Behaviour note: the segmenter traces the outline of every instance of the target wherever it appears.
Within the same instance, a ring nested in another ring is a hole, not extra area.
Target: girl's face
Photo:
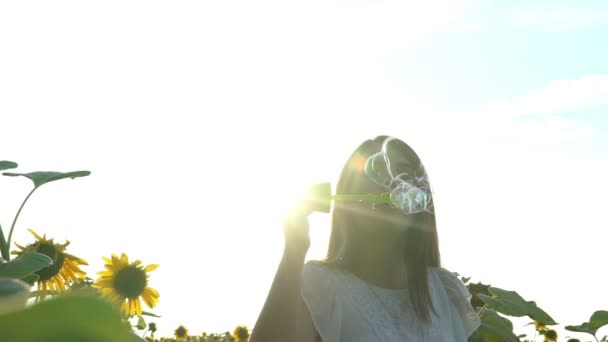
[[[353,203],[349,205],[354,213],[353,218],[353,224],[363,230],[373,231],[375,233],[395,233],[402,232],[415,227],[416,223],[415,215],[405,215],[402,210],[398,208],[394,208],[387,205],[378,205],[372,206],[372,204],[364,203]]]
[[[420,185],[425,186],[426,173],[418,158],[408,145],[396,139],[384,140],[381,146],[371,147],[378,152],[366,152],[354,157],[350,165],[352,178],[347,194],[356,195],[366,195],[371,194],[376,195],[389,194],[395,189],[399,195],[399,188],[407,191],[412,185],[416,187]],[[373,204],[369,202],[343,202],[334,204],[342,207],[351,213],[351,225],[359,227],[363,230],[378,231],[404,231],[413,226],[421,224],[418,214],[410,214],[413,205],[426,205],[430,195],[418,202],[418,197],[405,197],[404,201],[417,201],[402,203],[403,209],[391,204]],[[417,194],[408,192],[405,196]],[[416,208],[413,212],[418,212]]]
[[[399,208],[394,207],[389,204],[374,204],[364,201],[362,202],[347,202],[335,203],[352,213],[354,224],[363,228],[369,228],[375,231],[380,229],[397,230],[406,230],[415,224],[415,217],[418,215],[407,215]],[[353,194],[365,195],[370,194],[379,195],[389,192],[389,189],[375,182],[362,170],[355,179],[351,190]],[[412,168],[409,162],[403,157],[395,156],[391,163],[391,173],[398,174],[411,173]]]

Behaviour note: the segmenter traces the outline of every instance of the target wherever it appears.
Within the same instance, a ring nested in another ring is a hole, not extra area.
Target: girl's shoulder
[[[329,283],[335,281],[336,273],[339,271],[336,267],[324,261],[318,260],[309,260],[304,264],[302,276],[304,282],[307,283],[320,285]]]
[[[308,309],[315,328],[324,341],[340,341],[341,321],[341,309],[339,292],[336,276],[337,276],[332,267],[322,261],[312,260],[305,263],[304,266],[301,281],[301,298]]]
[[[448,270],[442,267],[431,267],[429,270],[439,281],[443,286],[448,294],[452,299],[456,299],[453,297],[462,297],[468,300],[471,296],[463,281],[459,277],[457,273]]]
[[[463,332],[468,337],[480,326],[480,319],[477,313],[471,303],[471,293],[457,274],[441,267],[434,267],[429,270],[434,275],[430,276],[441,285],[447,295],[451,307],[453,311],[453,318],[460,322],[460,325]]]
[[[328,262],[323,260],[309,260],[307,261],[306,261],[304,266],[306,270],[306,268],[310,268],[321,269],[330,270],[335,269],[335,266]]]

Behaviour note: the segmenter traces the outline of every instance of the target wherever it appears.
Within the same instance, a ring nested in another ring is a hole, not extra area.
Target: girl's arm
[[[267,298],[250,336],[250,342],[315,342],[315,330],[307,308],[303,302],[301,295],[301,281],[305,258],[309,245],[308,223],[305,217],[296,217],[284,222],[285,242],[285,248]]]

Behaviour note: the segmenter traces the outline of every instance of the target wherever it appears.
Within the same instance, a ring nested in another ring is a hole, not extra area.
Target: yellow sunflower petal
[[[141,302],[137,297],[134,301],[135,303],[136,314],[140,316],[142,315],[142,311]]]
[[[79,258],[73,255],[65,253],[66,259],[67,260],[68,260],[75,264],[88,265],[88,262],[85,260],[81,258]]]
[[[129,302],[127,301],[123,301],[121,306],[121,310],[123,314],[123,315],[128,316],[130,311]]]
[[[113,279],[111,278],[101,278],[97,280],[95,284],[100,287],[107,288],[112,288],[114,283]]]
[[[98,274],[97,275],[101,276],[102,277],[113,277],[115,273],[116,272],[108,271],[100,271],[96,273]]]
[[[114,254],[112,254],[112,268],[113,266],[114,270],[117,270],[121,268],[121,263],[119,257]]]
[[[70,279],[75,280],[79,277],[77,275],[71,267],[64,267],[61,272],[65,279]]]
[[[144,287],[143,295],[151,296],[157,298],[160,296],[158,291],[150,287],[146,287],[145,289]]]
[[[141,297],[149,308],[154,308],[158,302],[158,299],[159,295],[157,291],[151,288],[147,287],[146,287],[143,292]]]
[[[46,235],[45,233],[45,238],[40,237],[40,235],[39,235],[32,229],[28,229],[28,231],[35,236],[37,240],[41,241],[46,240]]]
[[[149,264],[151,265],[147,265],[144,269],[145,272],[149,272],[153,271],[159,267],[159,264]]]
[[[66,266],[65,268],[70,270],[72,273],[76,274],[80,274],[84,275],[87,273],[80,269],[79,265],[71,260],[68,260],[65,265]]]
[[[55,289],[56,287],[57,292],[62,292],[65,286],[65,284],[62,278],[60,277],[55,276],[53,279],[55,284]]]
[[[54,282],[48,281],[43,282],[45,283],[48,289],[49,294],[50,293],[54,293],[55,291],[55,286]]]
[[[120,260],[123,265],[127,265],[129,264],[128,257],[125,253],[122,253],[120,259]]]
[[[129,299],[130,307],[129,315],[131,316],[136,314],[137,312],[137,300],[133,299]]]

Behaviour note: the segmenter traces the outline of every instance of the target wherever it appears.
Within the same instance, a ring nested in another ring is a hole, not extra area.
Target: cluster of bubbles
[[[392,207],[401,209],[406,214],[413,214],[423,212],[433,212],[431,196],[431,190],[425,170],[421,164],[414,168],[409,165],[392,165],[389,155],[389,150],[390,142],[395,138],[387,138],[384,142],[380,151],[372,155],[366,160],[365,167],[365,174],[375,183],[387,189],[387,193],[382,195],[389,195]]]

